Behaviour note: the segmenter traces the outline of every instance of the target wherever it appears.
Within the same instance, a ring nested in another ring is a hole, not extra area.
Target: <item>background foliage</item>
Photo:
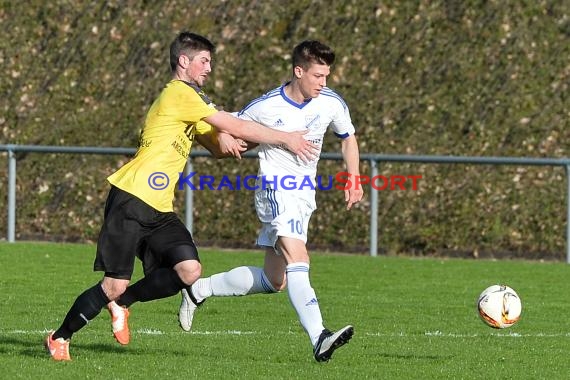
[[[559,157],[567,155],[569,136],[570,29],[569,4],[564,1],[352,1],[348,0],[275,2],[269,1],[71,1],[1,1],[0,80],[0,143],[134,147],[145,112],[170,76],[167,61],[169,43],[179,30],[187,29],[209,36],[217,45],[214,72],[205,90],[219,104],[232,111],[289,78],[289,50],[304,38],[320,39],[334,47],[338,57],[328,84],[343,96],[350,106],[362,153]],[[382,174],[422,174],[419,191],[380,192],[379,244],[383,253],[451,254],[528,256],[559,259],[563,257],[565,216],[565,175],[561,168],[497,167],[454,165],[380,165]],[[40,238],[91,241],[97,238],[107,188],[105,179],[129,157],[30,154],[18,156],[17,239]],[[195,194],[195,233],[198,243],[252,247],[257,227],[251,193],[202,191]],[[369,201],[349,213],[344,211],[342,193],[322,191],[310,231],[311,246],[336,250],[364,252],[369,243]],[[255,173],[255,161],[220,161],[196,159],[195,170],[206,174]],[[341,169],[340,163],[321,162],[322,174],[333,174]],[[339,142],[329,135],[324,151],[339,151]],[[0,172],[0,193],[6,194],[6,171]],[[6,218],[0,218],[0,236],[6,236]],[[0,197],[0,208],[6,209],[6,197]],[[3,153],[0,165],[7,163]]]

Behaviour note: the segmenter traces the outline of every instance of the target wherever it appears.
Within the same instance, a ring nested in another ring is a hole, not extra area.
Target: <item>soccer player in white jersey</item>
[[[353,328],[350,324],[334,332],[324,327],[318,300],[309,280],[310,259],[306,246],[309,219],[316,208],[315,195],[318,155],[310,162],[302,162],[283,146],[259,144],[259,172],[255,200],[256,210],[262,225],[256,244],[266,248],[264,267],[242,266],[198,280],[188,291],[183,290],[179,316],[181,327],[188,332],[191,328],[194,312],[209,296],[240,296],[261,293],[275,293],[287,287],[289,298],[312,344],[314,358],[318,361],[328,361],[335,350],[349,341],[353,334]],[[346,103],[338,94],[326,86],[326,81],[335,58],[334,52],[327,46],[317,41],[307,40],[295,47],[292,56],[292,80],[251,102],[239,114],[240,118],[256,121],[275,130],[286,131],[309,130],[305,137],[321,148],[325,132],[329,126],[341,140],[341,149],[347,172],[352,176],[359,176],[359,151],[354,129]],[[345,190],[344,198],[348,210],[363,198],[363,190],[358,184]],[[310,186],[306,181],[308,177],[311,182]]]

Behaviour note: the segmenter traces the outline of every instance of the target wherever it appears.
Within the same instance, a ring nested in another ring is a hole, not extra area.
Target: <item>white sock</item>
[[[199,302],[211,296],[240,296],[261,293],[275,293],[276,291],[271,284],[264,273],[262,268],[258,267],[241,266],[226,272],[215,274],[207,278],[201,278],[192,285],[192,291],[197,301]]]
[[[301,324],[309,336],[312,344],[315,345],[324,327],[319,305],[314,290],[311,286],[309,278],[309,264],[301,262],[287,265],[286,270],[288,295],[291,302],[298,315]]]

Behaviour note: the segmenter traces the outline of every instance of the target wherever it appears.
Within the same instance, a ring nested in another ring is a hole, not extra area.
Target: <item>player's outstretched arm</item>
[[[221,132],[226,132],[237,138],[256,143],[263,143],[279,145],[284,145],[289,150],[305,162],[313,160],[317,152],[317,147],[312,143],[306,140],[303,136],[308,131],[286,132],[271,129],[257,123],[240,119],[224,111],[220,111],[203,119]]]
[[[237,159],[241,159],[241,153],[247,150],[247,144],[241,140],[235,139],[231,135],[224,133],[217,133],[213,130],[211,133],[195,135],[195,140],[212,154],[216,158],[236,157]]]

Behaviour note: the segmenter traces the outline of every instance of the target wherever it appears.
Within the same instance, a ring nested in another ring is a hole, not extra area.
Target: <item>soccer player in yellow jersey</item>
[[[175,38],[170,47],[170,65],[173,77],[149,109],[140,138],[138,150],[135,157],[108,178],[111,187],[105,206],[104,219],[97,246],[94,270],[104,272],[103,279],[77,297],[59,328],[49,333],[45,340],[45,345],[54,361],[70,360],[69,343],[72,335],[97,316],[106,305],[111,313],[114,336],[120,344],[129,343],[128,307],[138,300],[143,302],[172,296],[191,285],[202,275],[198,253],[190,233],[173,211],[173,202],[176,183],[187,161],[193,140],[196,139],[217,155],[233,155],[238,157],[244,149],[233,137],[257,143],[282,144],[304,161],[311,160],[315,146],[303,138],[304,132],[289,133],[272,130],[254,122],[238,119],[229,113],[217,110],[201,89],[211,71],[211,56],[216,47],[205,37],[184,31]],[[133,272],[135,256],[142,261],[145,277],[128,287]],[[221,133],[214,139],[214,128]]]

